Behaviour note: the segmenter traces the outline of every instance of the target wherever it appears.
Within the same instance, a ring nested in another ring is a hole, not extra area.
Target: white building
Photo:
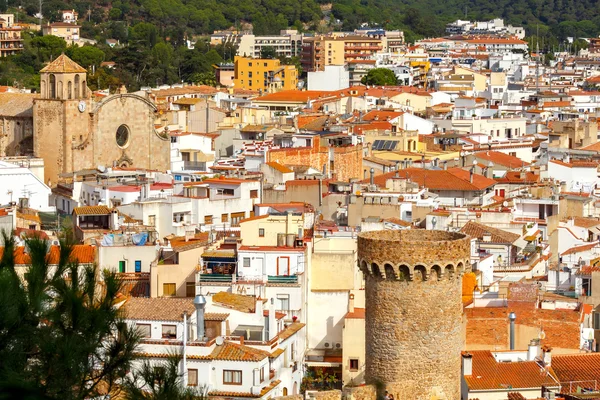
[[[55,210],[54,206],[49,204],[51,189],[44,183],[43,178],[41,179],[29,169],[6,161],[0,161],[0,200],[0,204],[8,204],[11,202],[18,202],[27,207],[46,212]]]
[[[350,86],[350,79],[349,72],[346,66],[342,65],[326,65],[323,71],[318,71],[308,72],[308,90],[335,91],[345,89]]]
[[[204,172],[209,171],[215,160],[214,141],[219,134],[209,133],[181,132],[183,133],[171,133],[171,153],[170,164],[172,173],[183,171],[199,171]],[[182,176],[175,174],[175,181],[179,181],[178,177]]]
[[[145,360],[154,365],[159,365],[173,352],[182,353],[183,385],[205,387],[209,396],[227,397],[237,399],[257,398],[262,399],[299,393],[302,374],[302,362],[304,358],[304,340],[302,334],[304,324],[296,322],[283,324],[283,315],[275,312],[274,301],[267,301],[249,296],[220,292],[211,296],[191,298],[131,298],[123,305],[127,323],[138,330],[143,337],[138,354],[138,362]],[[232,334],[226,337],[230,329]]]

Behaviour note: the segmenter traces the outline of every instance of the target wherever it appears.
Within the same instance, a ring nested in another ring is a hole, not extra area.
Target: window
[[[261,383],[264,382],[265,378],[265,372],[264,374],[265,368],[263,367],[261,368],[260,369],[260,381]]]
[[[123,124],[119,126],[116,132],[116,136],[115,138],[117,145],[121,148],[126,148],[129,143],[130,131],[128,126]]]
[[[585,278],[585,276],[582,280],[582,284],[583,294],[585,296],[592,296],[592,282],[591,278]]]
[[[174,339],[177,337],[176,332],[176,325],[162,325],[162,338]]]
[[[234,190],[232,189],[217,189],[217,195],[229,195],[233,196],[234,194]]]
[[[156,224],[156,215],[149,215],[148,218],[148,224],[151,226],[155,226]]]
[[[211,224],[213,223],[212,219],[212,215],[208,215],[204,217],[204,223],[207,224]]]
[[[350,371],[358,371],[359,367],[359,360],[357,359],[350,359],[349,362],[349,367]]]
[[[149,324],[136,324],[136,328],[137,332],[141,335],[142,338],[150,338],[151,336],[151,325]]]
[[[253,74],[251,70],[248,74],[248,77],[251,78],[252,78]]]
[[[258,190],[250,190],[250,198],[254,199],[258,198]]]
[[[241,385],[242,383],[242,371],[228,370],[224,370],[223,373],[223,384],[236,385]]]
[[[263,237],[265,236],[265,232],[264,228],[259,228],[259,237]]]
[[[125,271],[125,261],[119,261],[119,273],[124,273]]]
[[[221,218],[221,222],[223,223],[227,223],[228,221],[228,214],[222,214]]]
[[[264,66],[265,67],[267,67],[267,63],[265,61]]]
[[[141,260],[135,260],[135,272],[137,273],[141,272]]]
[[[241,220],[245,218],[245,214],[244,212],[240,212],[238,213],[232,213],[231,216],[231,224],[234,226],[239,226],[240,219]]]
[[[163,296],[175,296],[176,292],[176,284],[174,283],[164,283],[163,286]]]
[[[188,386],[198,386],[198,370],[196,369],[188,369]]]
[[[250,258],[248,257],[244,257],[243,260],[243,267],[250,267]]]
[[[289,311],[290,309],[290,301],[289,294],[278,294],[277,296],[277,300],[279,304],[279,310],[282,311]]]
[[[250,61],[248,64],[249,67],[252,67],[253,65],[252,61],[251,63]]]
[[[195,297],[195,282],[186,282],[186,297]]]
[[[597,312],[593,314],[593,328],[597,330],[600,329],[600,313]]]

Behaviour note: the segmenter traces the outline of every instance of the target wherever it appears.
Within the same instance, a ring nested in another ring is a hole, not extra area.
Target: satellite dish
[[[220,346],[223,345],[224,341],[223,337],[220,336],[215,339],[215,341],[216,345]]]
[[[432,223],[432,227],[435,228],[437,222],[437,218],[438,217],[434,216],[431,221]]]
[[[508,202],[506,201],[505,201],[501,204],[503,204],[503,207],[507,207],[508,206]]]
[[[292,137],[291,141],[295,143],[297,141],[297,137]]]

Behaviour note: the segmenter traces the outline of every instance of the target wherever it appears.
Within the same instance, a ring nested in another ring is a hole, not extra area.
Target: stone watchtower
[[[358,257],[359,267],[364,274],[366,285],[366,364],[365,379],[368,384],[375,384],[380,396],[387,390],[396,399],[460,399],[461,375],[461,351],[464,340],[462,324],[462,273],[470,271],[470,240],[465,234],[437,231],[412,230],[394,231],[388,230],[361,233],[358,238]]]

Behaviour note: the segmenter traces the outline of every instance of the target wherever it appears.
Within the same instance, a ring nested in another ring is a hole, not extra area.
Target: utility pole
[[[43,21],[43,17],[42,10],[43,0],[39,0],[39,11],[40,27],[42,27]]]

